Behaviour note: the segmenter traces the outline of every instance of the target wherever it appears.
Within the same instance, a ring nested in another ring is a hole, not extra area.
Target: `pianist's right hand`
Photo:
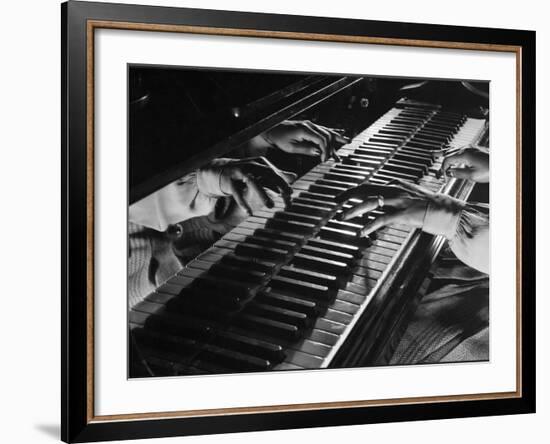
[[[464,179],[468,179],[480,183],[489,183],[489,153],[485,149],[472,146],[466,146],[453,151],[447,152],[443,161],[441,171],[446,176]]]
[[[272,195],[280,194],[288,205],[292,191],[290,185],[296,178],[295,174],[281,170],[276,167],[264,157],[254,157],[241,159],[229,159],[223,158],[217,159],[199,170],[197,174],[197,185],[200,192],[211,197],[231,196],[239,206],[249,215],[253,215],[253,209],[259,206],[266,206],[271,209],[274,204]]]
[[[466,202],[439,193],[435,193],[413,184],[399,181],[386,185],[363,184],[345,191],[336,197],[337,202],[344,203],[351,199],[360,200],[341,214],[344,221],[356,219],[358,223],[367,223],[361,231],[361,236],[367,236],[386,226],[396,226],[403,225],[420,229],[427,233],[446,237],[452,250],[458,258],[468,265],[485,273],[489,273],[489,205]],[[383,210],[383,214],[370,221],[362,217],[376,210]]]

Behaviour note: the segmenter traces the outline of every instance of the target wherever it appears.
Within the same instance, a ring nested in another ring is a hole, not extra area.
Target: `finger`
[[[361,216],[366,213],[378,208],[380,203],[378,197],[369,197],[363,202],[343,212],[341,217],[343,221],[347,220],[352,219],[356,217]]]
[[[309,142],[294,142],[289,144],[288,152],[292,154],[299,154],[314,157],[320,157],[322,153],[321,149],[315,145],[314,145]]]
[[[229,185],[230,189],[230,193],[235,200],[238,205],[245,211],[248,216],[250,216],[253,214],[250,207],[244,198],[243,192],[237,185],[238,182],[231,180]]]
[[[331,129],[323,126],[317,125],[317,129],[322,132],[327,137],[329,141],[328,148],[328,153],[329,151],[328,157],[333,158],[336,162],[340,162],[341,160],[337,153],[335,149],[334,142],[341,143],[347,143],[347,139],[343,136],[335,132]]]
[[[301,139],[312,143],[321,149],[322,153],[321,157],[322,161],[325,161],[327,156],[327,150],[328,142],[325,137],[310,127],[307,123],[303,123],[298,134],[297,135],[296,139],[299,140]]]
[[[315,125],[310,123],[310,125],[314,127],[313,129],[317,131],[322,134],[325,138],[327,142],[326,158],[333,158],[339,163],[340,159],[336,153],[334,148],[333,143],[336,137],[336,134],[334,134],[325,127],[319,125]]]
[[[285,180],[288,184],[291,184],[296,181],[296,180],[298,176],[297,174],[287,171],[285,171],[281,170],[281,174],[282,174]]]
[[[275,192],[282,195],[284,198],[292,194],[292,189],[287,181],[285,176],[282,172],[280,173],[273,169],[265,166],[262,166],[254,168],[254,176],[256,176],[263,187],[270,189]]]
[[[334,141],[338,142],[339,143],[344,144],[349,143],[350,139],[349,137],[344,135],[343,132],[346,130],[330,128],[326,127],[321,127],[323,128],[329,132],[332,136]]]
[[[450,167],[454,165],[459,165],[457,164],[465,163],[467,155],[463,152],[459,152],[459,153],[447,156],[443,159],[441,170],[444,174],[445,174]]]
[[[473,173],[473,169],[469,167],[449,167],[446,172],[447,175],[451,177],[463,179],[469,179],[471,178]]]
[[[397,225],[406,224],[407,218],[407,210],[402,210],[389,214],[385,214],[376,218],[374,221],[366,225],[361,231],[360,236],[365,237],[382,228],[389,225]]]
[[[359,186],[344,191],[335,197],[336,204],[337,203],[343,203],[353,198],[360,198],[364,197],[367,193],[366,191],[367,187],[365,186]]]
[[[273,208],[274,204],[273,200],[269,196],[263,188],[263,187],[259,186],[251,175],[246,175],[244,182],[253,192],[257,194],[260,199],[262,200],[263,204],[269,208]]]
[[[332,156],[331,157],[333,158],[336,163],[340,163],[341,162],[341,158],[340,157],[337,153],[337,152],[333,150],[332,152]]]

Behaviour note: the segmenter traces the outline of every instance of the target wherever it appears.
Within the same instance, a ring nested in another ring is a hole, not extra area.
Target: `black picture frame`
[[[62,277],[62,388],[61,435],[64,442],[82,442],[298,428],[528,413],[535,412],[535,98],[535,31],[526,31],[373,21],[161,7],[70,1],[61,5],[62,97]],[[90,305],[89,293],[93,290],[90,273],[90,252],[93,229],[89,226],[93,202],[90,198],[90,161],[88,149],[91,136],[88,123],[90,117],[88,79],[91,73],[88,65],[90,21],[99,21],[213,28],[324,36],[328,39],[369,37],[382,43],[405,41],[412,45],[416,42],[430,42],[439,47],[461,47],[454,44],[504,45],[516,48],[521,60],[517,72],[521,79],[519,116],[521,123],[518,158],[521,178],[518,196],[521,200],[521,231],[518,238],[521,255],[518,265],[521,279],[517,290],[522,296],[518,319],[520,343],[519,382],[521,389],[515,396],[503,396],[495,399],[441,400],[437,402],[393,403],[382,405],[263,412],[259,411],[185,417],[110,420],[93,417],[93,401],[90,397],[90,375],[94,373],[89,358],[91,338],[93,334],[93,309]]]

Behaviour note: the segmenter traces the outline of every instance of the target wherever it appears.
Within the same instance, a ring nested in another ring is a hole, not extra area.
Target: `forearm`
[[[445,236],[449,242],[449,246],[458,258],[468,265],[485,273],[489,273],[490,264],[489,259],[489,209],[487,205],[466,203],[454,199],[446,198],[442,201],[430,202],[427,208],[423,228],[426,232]]]

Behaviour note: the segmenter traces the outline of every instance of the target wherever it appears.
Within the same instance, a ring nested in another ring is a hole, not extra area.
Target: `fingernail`
[[[362,229],[360,233],[360,237],[368,237],[370,233],[370,228],[371,227],[367,226],[366,227]]]
[[[334,219],[338,221],[341,221],[343,217],[343,212],[339,212],[335,214]]]

